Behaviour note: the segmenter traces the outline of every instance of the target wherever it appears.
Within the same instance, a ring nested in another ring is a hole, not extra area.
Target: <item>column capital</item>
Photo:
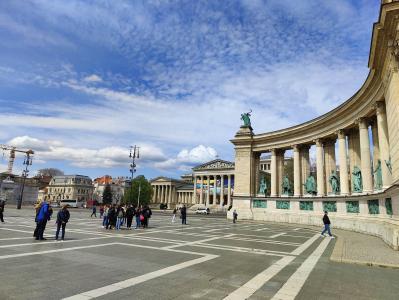
[[[359,128],[364,129],[366,129],[368,126],[368,119],[364,117],[361,117],[356,120],[359,126]]]
[[[385,113],[385,102],[383,101],[376,101],[374,106],[375,106],[376,111],[377,115],[383,113]]]
[[[318,138],[320,139],[316,139],[312,141],[316,144],[317,147],[322,147],[323,146],[323,142],[322,139]]]
[[[338,129],[336,132],[336,133],[338,137],[338,139],[345,139],[346,137],[346,133],[344,129]]]
[[[300,145],[296,144],[295,145],[291,145],[291,146],[293,150],[293,151],[298,152],[299,152],[300,148]]]

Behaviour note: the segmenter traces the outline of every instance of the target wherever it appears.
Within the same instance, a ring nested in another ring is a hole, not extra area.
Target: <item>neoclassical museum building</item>
[[[373,25],[371,44],[368,64],[369,74],[362,87],[349,99],[333,110],[317,118],[296,126],[272,132],[256,134],[252,130],[249,113],[241,115],[244,123],[231,141],[235,148],[235,161],[233,207],[238,212],[239,218],[270,221],[320,225],[323,211],[328,211],[334,227],[363,232],[379,236],[393,248],[398,249],[399,243],[399,43],[399,0],[384,0],[382,4],[378,22]],[[261,155],[266,153],[271,156],[270,173],[270,189],[264,189],[264,183],[258,166]],[[293,181],[289,180],[282,167],[285,151],[293,152]],[[316,173],[310,173],[309,147],[314,147],[316,154]]]

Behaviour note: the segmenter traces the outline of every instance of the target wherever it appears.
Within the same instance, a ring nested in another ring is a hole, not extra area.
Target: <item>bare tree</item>
[[[64,175],[64,172],[56,168],[45,168],[38,170],[38,175],[45,176],[50,176],[52,177],[57,176]]]

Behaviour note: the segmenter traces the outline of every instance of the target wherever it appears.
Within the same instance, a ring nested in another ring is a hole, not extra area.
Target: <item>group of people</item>
[[[151,209],[147,206],[141,206],[137,208],[131,205],[125,206],[113,204],[114,205],[108,205],[100,208],[100,215],[103,219],[102,228],[120,230],[122,226],[126,225],[126,229],[131,230],[132,228],[133,218],[135,218],[135,229],[148,227],[149,220],[151,217],[152,213]]]
[[[44,237],[44,232],[48,221],[50,221],[53,213],[52,207],[45,201],[39,203],[35,206],[35,210],[36,214],[35,217],[36,227],[33,235],[36,240],[47,240]],[[65,205],[57,212],[56,224],[57,226],[55,240],[58,240],[59,234],[61,229],[61,240],[63,241],[65,237],[65,229],[70,217],[70,214],[68,210],[67,205]]]
[[[179,208],[182,225],[188,225],[186,224],[187,216],[187,209],[185,205],[182,205],[184,206]],[[174,223],[176,219],[176,216],[178,209],[176,208],[173,210],[172,223]]]

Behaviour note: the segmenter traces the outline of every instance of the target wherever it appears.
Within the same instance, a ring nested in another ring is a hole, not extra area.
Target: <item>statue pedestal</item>
[[[241,126],[239,130],[236,134],[235,137],[243,137],[248,136],[252,137],[254,135],[253,130],[251,126]]]

